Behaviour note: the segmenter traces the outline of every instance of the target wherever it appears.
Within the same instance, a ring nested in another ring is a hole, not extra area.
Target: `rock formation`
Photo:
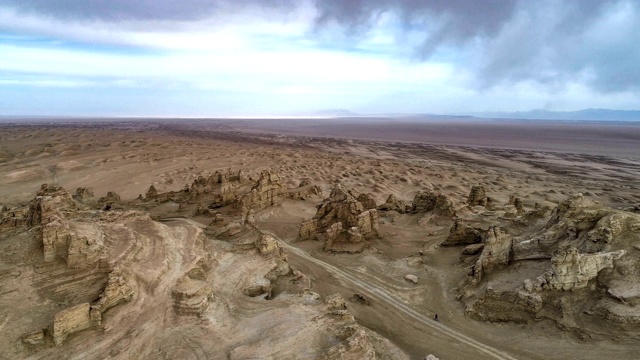
[[[602,269],[609,268],[613,268],[615,260],[619,259],[625,254],[624,250],[614,252],[590,254],[580,254],[576,248],[570,248],[570,249],[556,253],[551,260],[551,267],[545,274],[534,281],[525,281],[525,289],[531,291],[544,289],[555,290],[570,290],[579,289],[587,287],[589,281],[595,278]]]
[[[485,189],[482,185],[474,185],[471,189],[467,199],[467,204],[470,206],[486,206],[488,201]]]
[[[540,295],[527,292],[521,290],[507,291],[498,291],[488,287],[483,295],[477,300],[466,308],[465,313],[476,320],[491,321],[528,322],[535,319],[537,313],[543,308],[543,300]]]
[[[376,209],[377,207],[375,200],[371,194],[366,193],[362,193],[358,195],[357,199],[362,205],[365,210],[367,210]]]
[[[472,268],[470,273],[473,283],[478,283],[482,278],[484,274],[492,271],[496,266],[508,264],[510,260],[512,247],[512,237],[496,226],[493,226],[488,229],[483,241],[485,245],[480,256]]]
[[[420,191],[414,198],[411,208],[413,212],[431,212],[441,216],[455,216],[455,211],[452,200],[443,194],[435,191]]]
[[[285,197],[286,188],[279,176],[275,173],[266,170],[261,172],[259,179],[256,185],[252,187],[250,192],[241,196],[236,207],[241,208],[263,208],[269,206],[277,205]]]
[[[98,300],[95,304],[91,306],[92,310],[96,310],[100,315],[108,309],[125,302],[131,301],[136,292],[134,286],[121,271],[115,270],[109,273],[107,285],[104,290],[100,295]]]
[[[514,259],[550,259],[555,251],[575,247],[580,253],[595,253],[609,250],[617,238],[624,238],[627,234],[631,234],[640,230],[640,216],[627,212],[611,209],[587,200],[581,194],[577,194],[560,203],[553,211],[545,226],[532,233],[526,233],[515,240],[513,249]]]
[[[311,221],[304,221],[301,225],[299,233],[301,240],[312,239],[323,233],[325,242],[323,247],[326,251],[347,252],[361,252],[368,244],[367,239],[379,235],[377,210],[373,209],[365,211],[362,203],[358,201],[352,192],[344,189],[338,185],[333,189],[329,198],[325,199],[318,209]]]
[[[474,228],[470,226],[465,224],[461,219],[456,219],[454,223],[449,232],[449,234],[445,241],[440,244],[443,246],[451,246],[466,245],[480,243],[486,231],[480,229]]]
[[[180,279],[172,291],[171,295],[174,300],[174,309],[177,315],[201,315],[208,309],[210,302],[213,297],[213,288],[205,281],[194,279],[188,276],[185,276]]]
[[[115,204],[121,203],[121,199],[119,195],[112,191],[108,191],[110,192],[107,192],[106,196],[98,199],[98,203],[102,206],[107,206],[111,207]]]
[[[68,335],[87,329],[97,324],[97,322],[93,321],[90,314],[90,303],[83,303],[63,310],[57,313],[54,318],[50,331],[56,346],[61,346]]]
[[[384,203],[378,206],[377,209],[381,211],[396,211],[401,214],[406,213],[407,207],[404,201],[397,198],[394,194],[390,194]]]

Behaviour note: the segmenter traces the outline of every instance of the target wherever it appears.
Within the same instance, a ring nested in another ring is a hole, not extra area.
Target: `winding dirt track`
[[[386,291],[382,289],[375,287],[361,280],[345,271],[325,262],[315,258],[304,251],[288,244],[280,240],[281,245],[287,249],[289,255],[295,255],[314,263],[322,267],[330,273],[353,286],[361,289],[372,295],[377,301],[382,301],[399,311],[433,330],[450,337],[452,342],[458,342],[469,346],[495,359],[507,359],[516,360],[516,358],[503,351],[494,348],[485,344],[481,343],[466,335],[448,327],[439,322],[436,322],[408,306]]]

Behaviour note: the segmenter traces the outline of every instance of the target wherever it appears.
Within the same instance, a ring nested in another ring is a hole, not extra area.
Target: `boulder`
[[[404,278],[405,280],[414,284],[417,284],[418,282],[418,277],[414,275],[410,274],[406,274]]]

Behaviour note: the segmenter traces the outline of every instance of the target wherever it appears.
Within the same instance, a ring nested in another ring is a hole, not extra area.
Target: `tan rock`
[[[57,313],[54,317],[51,332],[54,342],[57,346],[61,346],[65,340],[70,334],[87,329],[97,324],[92,321],[90,314],[90,303],[83,303],[78,305],[65,309]]]
[[[429,211],[441,216],[454,216],[455,214],[454,206],[452,200],[440,192],[429,190],[419,192],[414,198],[412,205],[412,212],[419,212],[424,213]]]
[[[404,201],[397,198],[394,194],[390,194],[384,203],[378,206],[377,209],[381,211],[396,211],[400,213],[405,213],[407,208],[405,203]]]
[[[480,229],[474,228],[470,226],[465,224],[461,219],[456,219],[453,225],[450,230],[447,238],[440,244],[443,246],[451,246],[466,245],[480,243],[486,231]]]
[[[587,287],[589,281],[597,277],[598,273],[603,269],[608,268],[613,268],[615,260],[619,259],[625,254],[624,250],[613,252],[590,254],[580,254],[576,248],[572,248],[565,251],[561,251],[554,255],[551,261],[551,268],[544,275],[537,279],[537,285],[543,289],[564,290],[573,290]]]
[[[174,300],[174,310],[179,315],[202,315],[208,308],[213,297],[213,288],[204,281],[191,279],[188,275],[179,280],[172,292],[172,297]]]
[[[477,283],[480,281],[485,273],[490,273],[497,265],[505,265],[509,263],[511,257],[512,243],[512,237],[496,226],[492,226],[488,230],[483,240],[485,245],[479,258],[471,270],[472,282]]]
[[[467,199],[467,204],[470,206],[486,206],[488,201],[485,189],[482,185],[476,185],[472,187]]]

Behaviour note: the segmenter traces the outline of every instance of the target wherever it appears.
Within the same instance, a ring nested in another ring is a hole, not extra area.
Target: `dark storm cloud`
[[[382,13],[393,12],[399,16],[405,29],[416,33],[423,29],[421,40],[415,45],[414,54],[421,59],[429,59],[438,49],[445,47],[472,51],[471,61],[462,59],[459,65],[474,73],[479,87],[489,87],[498,84],[532,81],[553,86],[562,86],[568,83],[584,83],[596,90],[603,92],[640,91],[640,48],[637,44],[640,38],[640,6],[638,0],[570,0],[564,1],[546,0],[462,0],[458,1],[442,0],[329,0],[316,2],[319,10],[318,24],[338,23],[356,38],[377,20]],[[628,26],[618,26],[626,21]],[[593,30],[597,23],[601,28]]]
[[[602,92],[640,91],[640,48],[637,43],[640,38],[640,0],[310,0],[317,10],[316,30],[326,36],[337,30],[355,42],[367,37],[368,30],[372,29],[383,14],[394,14],[400,21],[399,37],[410,34],[414,57],[428,61],[443,48],[460,56],[455,61],[457,66],[473,74],[476,84],[481,87],[530,81],[551,86],[564,86],[569,83],[580,83]],[[63,19],[117,21],[187,21],[207,18],[213,15],[241,12],[247,7],[262,7],[285,12],[302,3],[295,0],[99,0],[0,0],[0,7],[12,8],[20,12]]]
[[[235,8],[256,5],[271,7],[291,6],[294,0],[245,0],[241,1],[225,0],[0,0],[0,6],[4,6],[28,13],[45,15],[63,19],[118,21],[172,20],[183,21],[203,19],[210,16],[222,8],[235,7]]]
[[[511,17],[515,8],[516,0],[460,0],[456,1],[446,0],[407,0],[401,1],[379,0],[328,0],[315,2],[320,12],[317,22],[321,25],[333,22],[344,25],[351,30],[360,31],[365,29],[383,13],[388,12],[393,12],[399,15],[405,30],[417,32],[433,29],[419,46],[418,54],[423,57],[428,57],[439,46],[445,43],[460,43],[477,36],[490,36],[496,34]],[[436,23],[434,30],[431,23]]]

